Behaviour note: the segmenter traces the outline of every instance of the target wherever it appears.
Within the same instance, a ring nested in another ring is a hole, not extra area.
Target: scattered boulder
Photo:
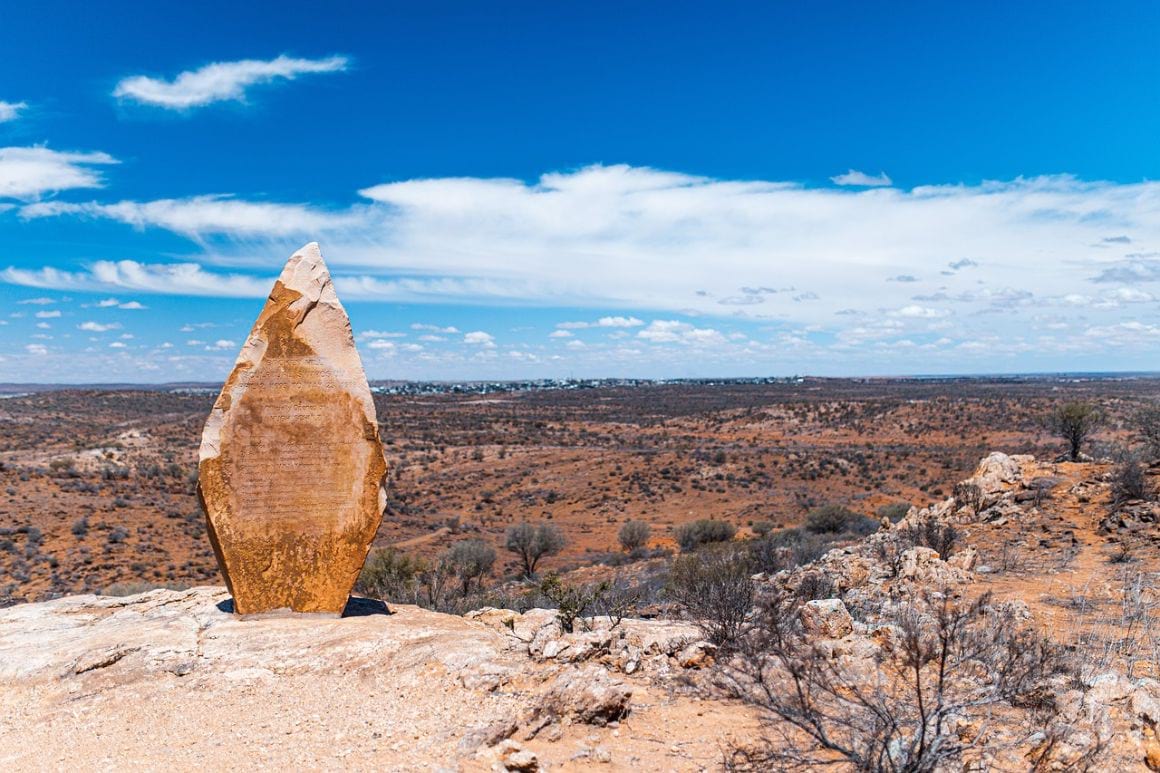
[[[808,633],[828,638],[841,638],[853,632],[853,619],[841,599],[810,600],[802,606],[800,615],[803,627]]]
[[[708,641],[700,641],[690,644],[676,654],[676,659],[681,668],[692,669],[699,669],[707,667],[713,664],[718,647]]]
[[[509,739],[503,741],[493,750],[501,770],[512,771],[518,773],[537,773],[540,769],[539,761],[535,753],[529,750],[525,750],[515,741]]]
[[[541,699],[534,713],[538,717],[550,717],[558,719],[571,718],[587,724],[603,725],[613,721],[618,721],[628,714],[632,689],[622,681],[614,678],[602,667],[595,665],[588,665],[583,667],[570,667],[556,677]]]
[[[946,561],[947,565],[966,571],[970,571],[974,569],[978,561],[978,552],[975,548],[969,547],[957,552]]]

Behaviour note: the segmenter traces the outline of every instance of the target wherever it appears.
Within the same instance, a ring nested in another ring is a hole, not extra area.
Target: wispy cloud
[[[116,164],[117,160],[103,152],[65,152],[52,150],[46,147],[0,147],[0,198],[11,198],[21,200],[31,200],[48,193],[72,189],[103,187],[103,178],[92,166]]]
[[[27,104],[23,101],[19,102],[11,102],[0,100],[0,123],[4,123],[13,121],[17,119],[22,111],[27,108]]]
[[[222,101],[244,101],[248,87],[279,80],[292,80],[301,75],[308,74],[340,72],[348,68],[348,58],[341,56],[332,56],[320,59],[293,58],[283,55],[271,60],[246,60],[212,63],[194,70],[182,72],[170,80],[139,75],[126,78],[119,82],[113,92],[115,98],[172,110],[186,110]]]
[[[0,279],[15,284],[34,287],[91,291],[126,289],[168,294],[226,297],[260,297],[267,294],[274,278],[264,279],[246,275],[208,272],[199,265],[190,263],[168,264],[146,264],[126,260],[122,261],[96,261],[89,269],[73,272],[47,267],[37,270],[28,270],[11,267],[0,272]]]
[[[100,333],[122,328],[119,323],[112,323],[104,324],[93,321],[86,321],[78,324],[78,329],[88,332],[93,332]]]
[[[330,230],[363,222],[355,212],[333,214],[304,205],[244,201],[223,195],[206,195],[183,199],[168,199],[145,202],[123,201],[110,204],[89,203],[41,202],[23,206],[20,210],[21,217],[28,219],[67,215],[113,219],[137,228],[158,227],[193,238],[212,235],[255,236],[317,235]]]
[[[841,174],[830,178],[834,184],[844,186],[873,187],[878,187],[891,186],[892,182],[891,178],[881,171],[878,175],[870,175],[857,170],[850,169],[847,173]]]

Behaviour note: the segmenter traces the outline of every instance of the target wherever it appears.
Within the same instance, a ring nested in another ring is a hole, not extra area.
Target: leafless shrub
[[[678,604],[696,621],[708,640],[719,645],[729,645],[736,641],[745,628],[754,603],[754,584],[751,578],[751,568],[746,555],[740,550],[724,546],[714,549],[706,549],[678,557],[672,564],[666,595]]]
[[[904,553],[915,547],[927,547],[939,553],[940,557],[947,558],[955,548],[959,537],[958,531],[953,525],[934,519],[928,519],[919,523],[908,524],[892,530],[876,544],[874,549],[876,558],[887,566],[892,577],[897,577],[902,569]]]
[[[985,502],[985,496],[982,490],[977,484],[966,481],[963,481],[955,485],[952,492],[955,502],[958,507],[969,507],[974,514],[977,516],[982,509]]]
[[[845,763],[860,771],[932,771],[961,762],[963,754],[984,735],[958,732],[964,722],[1001,702],[1033,708],[1038,722],[1050,727],[1055,713],[1054,701],[1041,689],[1048,678],[1072,673],[1065,652],[1029,628],[1019,627],[1011,611],[991,608],[989,595],[970,603],[953,603],[947,594],[928,594],[901,610],[895,622],[897,637],[894,652],[861,671],[848,660],[833,657],[802,632],[795,603],[780,598],[763,603],[750,631],[738,641],[738,655],[724,663],[723,672],[732,695],[762,710],[768,728],[778,735],[757,748],[737,749],[733,760],[759,768],[796,769]]]
[[[1147,472],[1141,453],[1130,451],[1122,451],[1111,473],[1110,486],[1113,505],[1118,506],[1132,500],[1152,501],[1155,497],[1155,492],[1147,476]]]
[[[1140,410],[1134,418],[1135,432],[1143,447],[1143,451],[1147,461],[1153,461],[1160,460],[1160,403],[1152,403]]]

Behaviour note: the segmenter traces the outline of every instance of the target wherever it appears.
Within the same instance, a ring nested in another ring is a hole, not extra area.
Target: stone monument
[[[210,539],[238,615],[279,610],[341,614],[380,524],[385,504],[386,463],[378,432],[376,412],[347,317],[316,243],[309,243],[289,259],[245,343],[205,425],[200,448],[198,494],[206,514]]]

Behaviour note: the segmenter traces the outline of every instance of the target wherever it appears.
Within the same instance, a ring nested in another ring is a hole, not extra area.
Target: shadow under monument
[[[392,614],[385,602],[375,599],[350,596],[340,617],[342,618],[361,617]],[[234,603],[232,597],[216,604],[217,609],[226,613],[234,614]],[[291,615],[297,614],[287,611],[282,614]],[[269,616],[269,613],[262,615],[254,615],[253,617]]]

